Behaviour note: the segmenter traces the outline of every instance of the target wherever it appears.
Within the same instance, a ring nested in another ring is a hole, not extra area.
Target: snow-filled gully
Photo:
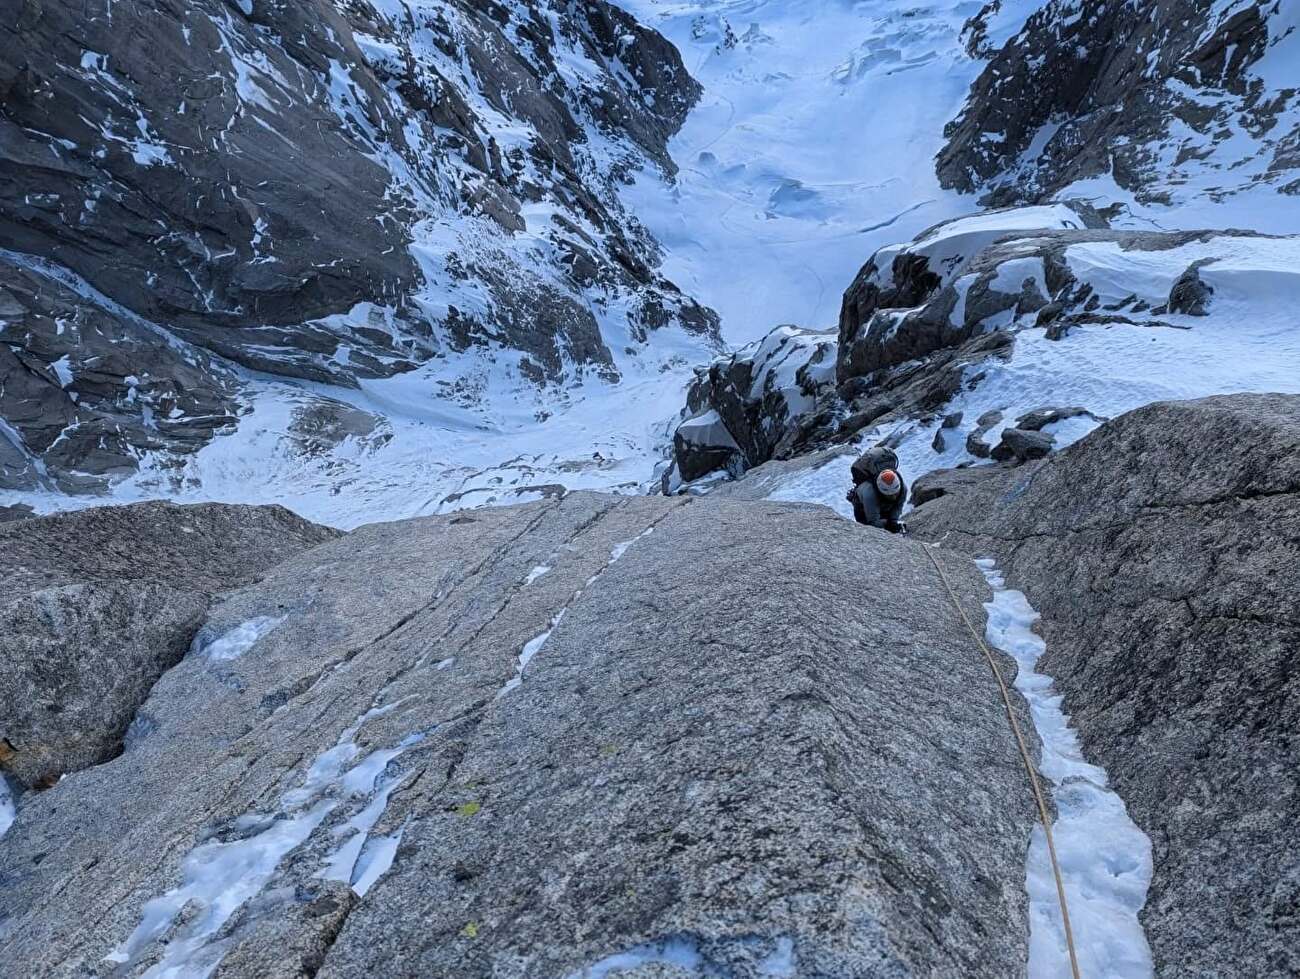
[[[1043,749],[1039,769],[1050,784],[1058,815],[1052,827],[1082,976],[1112,979],[1144,979],[1153,975],[1152,957],[1139,917],[1152,876],[1151,840],[1132,822],[1120,797],[1108,788],[1105,769],[1087,762],[1050,678],[1034,669],[1047,646],[1032,628],[1039,617],[1022,592],[1010,589],[991,558],[976,561],[993,591],[993,600],[984,604],[988,614],[986,637],[991,645],[1013,657],[1019,667],[1014,685],[1026,700]],[[1070,974],[1058,897],[1042,827],[1035,826],[1028,854],[1026,884],[1030,900],[1029,979],[1056,979]]]

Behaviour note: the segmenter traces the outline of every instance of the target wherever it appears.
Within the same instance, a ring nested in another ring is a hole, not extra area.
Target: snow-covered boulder
[[[1042,223],[1041,207],[976,216],[971,225],[985,229],[971,246],[934,251],[949,236],[941,226],[911,245],[884,249],[866,266],[846,295],[837,366],[844,411],[829,416],[828,439],[842,439],[865,428],[913,422],[915,437],[933,445],[942,467],[964,461],[954,450],[964,445],[969,457],[986,457],[999,445],[1004,429],[1046,430],[1064,447],[1104,419],[1156,400],[1238,390],[1295,390],[1300,384],[1300,338],[1292,310],[1300,295],[1300,239],[1238,231],[1140,232],[1096,228],[1016,229],[1016,223]],[[900,383],[929,389],[924,401],[900,397]],[[1074,408],[1036,417],[1041,405],[1073,399]],[[960,412],[963,420],[955,430],[942,431],[940,416]],[[1034,440],[1014,435],[1026,450]],[[966,223],[953,221],[954,239]],[[981,348],[997,355],[979,358]]]
[[[929,477],[915,486],[912,533],[996,558],[1012,584],[1026,593],[1040,613],[1048,650],[1045,662],[1082,737],[1084,755],[1102,762],[1130,814],[1154,843],[1154,875],[1143,916],[1159,976],[1279,976],[1300,974],[1300,861],[1300,631],[1295,594],[1300,528],[1300,395],[1245,394],[1152,405],[1117,418],[1063,452],[1019,468],[974,467]],[[1095,799],[1091,785],[1080,783],[1076,803],[1083,808]]]
[[[1039,231],[1104,227],[1104,223],[1090,208],[1076,203],[1001,210],[960,218],[929,229],[910,243],[888,246],[877,251],[857,275],[844,294],[839,321],[837,374],[841,382],[919,358],[936,350],[951,347],[988,328],[992,319],[1008,324],[1018,315],[1037,312],[1048,303],[1044,268],[1031,260],[997,268],[1006,261],[980,264],[993,243],[1003,239]]]
[[[281,508],[152,503],[106,508],[0,524],[0,724],[0,745],[6,746],[0,768],[20,785],[46,787],[64,774],[106,761],[120,752],[129,727],[159,676],[183,657],[203,622],[214,593],[249,583],[283,560],[337,536],[337,532],[310,523]]]
[[[682,481],[689,482],[719,470],[729,470],[733,475],[744,469],[743,455],[739,446],[716,410],[710,410],[680,423],[675,431],[673,441],[673,458],[676,476]]]
[[[687,393],[686,419],[679,425],[674,440],[673,466],[665,476],[665,488],[673,488],[713,470],[727,468],[735,475],[762,462],[798,451],[804,427],[823,399],[834,394],[835,344],[834,335],[785,325],[735,353],[698,369]]]
[[[120,757],[18,798],[17,818],[0,844],[0,975],[167,974],[247,978],[288,975],[521,977],[704,974],[741,977],[921,975],[996,978],[1025,974],[1029,923],[1024,870],[1035,810],[1005,711],[982,654],[955,613],[936,614],[950,600],[922,548],[803,505],[570,494],[559,500],[368,526],[296,557],[214,607],[207,628],[225,636],[269,615],[283,619],[234,658],[190,654],[159,680],[143,710],[151,722]],[[937,550],[965,607],[977,617],[988,589],[969,560]]]

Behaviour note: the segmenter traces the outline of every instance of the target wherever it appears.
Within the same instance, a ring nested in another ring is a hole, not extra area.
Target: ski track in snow
[[[1043,748],[1039,770],[1050,783],[1059,815],[1052,828],[1082,975],[1112,979],[1145,979],[1153,974],[1152,958],[1139,917],[1152,876],[1152,841],[1132,822],[1120,797],[1108,788],[1105,770],[1086,761],[1049,676],[1036,672],[1035,665],[1047,647],[1032,627],[1039,617],[1022,592],[1006,588],[1004,579],[990,558],[976,561],[995,595],[985,606],[988,614],[986,637],[990,644],[1013,657],[1019,666],[1014,685],[1028,703]],[[1027,862],[1027,887],[1030,898],[1030,942],[1029,979],[1055,979],[1070,972],[1055,883],[1042,827],[1035,825]]]

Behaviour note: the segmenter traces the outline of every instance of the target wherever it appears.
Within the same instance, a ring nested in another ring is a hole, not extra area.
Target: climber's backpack
[[[855,485],[867,482],[874,484],[876,477],[882,472],[888,469],[899,471],[899,460],[896,454],[892,449],[880,445],[869,449],[852,464],[851,471],[853,480]]]

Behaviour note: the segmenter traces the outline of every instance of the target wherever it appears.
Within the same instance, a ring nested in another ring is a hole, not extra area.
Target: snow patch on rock
[[[1122,800],[1108,788],[1105,770],[1086,761],[1049,676],[1036,672],[1036,664],[1047,648],[1033,628],[1039,617],[1022,592],[1009,589],[991,558],[977,561],[995,595],[985,606],[988,614],[986,637],[991,645],[1013,657],[1019,667],[1013,686],[1025,697],[1043,747],[1039,769],[1051,784],[1058,814],[1053,833],[1082,974],[1127,979],[1146,979],[1154,974],[1151,954],[1139,917],[1153,872],[1151,841],[1130,819]],[[1030,979],[1050,979],[1068,973],[1068,957],[1054,877],[1043,831],[1036,826],[1028,855],[1027,886],[1030,897]]]

